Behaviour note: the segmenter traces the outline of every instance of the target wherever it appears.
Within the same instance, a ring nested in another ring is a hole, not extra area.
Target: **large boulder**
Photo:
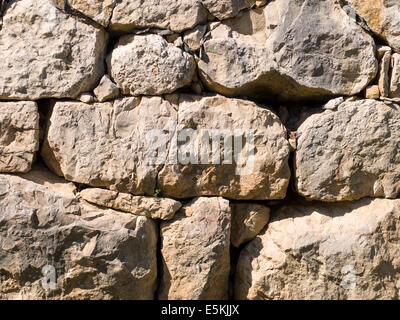
[[[358,15],[365,19],[370,29],[377,35],[388,42],[389,45],[396,51],[400,53],[400,4],[398,0],[346,0],[356,11]]]
[[[146,139],[147,133],[155,128],[168,129],[170,121],[176,121],[176,111],[169,102],[159,97],[149,98],[144,97],[140,100],[136,98],[124,98],[111,103],[98,103],[90,105],[78,102],[56,102],[52,110],[44,143],[41,153],[44,160],[51,169],[68,180],[96,187],[104,187],[115,191],[126,192],[141,195],[154,195],[157,175],[163,164],[154,164],[147,161],[148,152],[151,147]]]
[[[259,200],[274,199],[281,199],[285,197],[290,175],[288,163],[289,153],[289,145],[286,139],[286,131],[279,118],[270,111],[249,101],[227,98],[219,95],[206,97],[182,95],[179,100],[178,123],[177,131],[180,135],[176,148],[179,157],[184,158],[176,163],[167,163],[161,171],[158,177],[158,186],[164,194],[176,198],[188,198],[198,196],[221,196],[232,199],[255,199]],[[190,136],[189,140],[185,140],[185,129]],[[191,159],[183,157],[188,151]]]
[[[3,25],[0,31],[0,99],[19,99],[34,100],[51,97],[60,98],[76,98],[80,93],[94,89],[104,72],[104,64],[103,59],[106,42],[106,35],[104,31],[87,24],[75,17],[67,14],[57,8],[52,0],[44,0],[39,2],[34,0],[13,1],[7,9],[3,17]]]
[[[206,97],[186,95],[173,95],[163,99],[159,97],[126,98],[110,103],[88,105],[76,102],[56,102],[48,123],[48,128],[42,151],[42,157],[53,171],[71,181],[137,195],[153,195],[157,189],[165,196],[176,198],[189,198],[197,196],[222,196],[234,199],[280,199],[285,197],[290,175],[288,163],[289,149],[285,129],[276,116],[270,111],[251,102],[219,96]],[[191,133],[188,143],[182,143],[186,138],[185,133]],[[190,157],[186,156],[188,145],[191,149]],[[210,138],[203,144],[203,135]],[[199,153],[200,148],[206,152]]]
[[[0,172],[14,173],[19,172],[26,172],[30,170],[36,152],[39,148],[39,117],[36,102],[0,102]]]
[[[36,168],[28,174],[20,176],[0,174],[0,299],[153,299],[157,276],[157,228],[155,223],[150,219],[107,209],[102,209],[78,201],[74,185],[52,175],[42,168]]]
[[[262,8],[243,12],[238,17],[210,25],[211,32],[203,47],[198,65],[203,80],[209,89],[231,96],[238,95],[283,100],[299,100],[320,99],[336,95],[353,95],[362,91],[377,74],[378,65],[375,56],[375,46],[373,38],[369,35],[347,15],[337,2],[330,0],[313,0],[304,2],[299,0],[277,0],[271,2]]]
[[[298,130],[297,150],[295,154],[295,184],[299,194],[309,199],[328,201],[340,201],[355,200],[366,196],[396,198],[400,191],[400,155],[398,151],[400,146],[400,107],[395,104],[388,105],[382,102],[373,100],[359,100],[351,102],[344,102],[339,105],[336,110],[327,110],[320,114],[316,114],[310,117],[302,124]]]
[[[130,35],[121,37],[114,49],[110,54],[107,61],[109,72],[123,93],[136,96],[143,95],[160,95],[172,92],[191,83],[196,70],[196,65],[193,57],[172,44],[170,44],[159,35]]]
[[[159,291],[159,299],[180,300],[215,300],[228,298],[228,284],[230,265],[230,255],[229,251],[230,241],[231,212],[228,201],[222,198],[198,198],[185,205],[175,216],[173,220],[162,222],[160,231],[161,235],[162,275]]]
[[[254,0],[148,0],[144,1],[140,0],[120,0],[115,6],[112,16],[110,26],[112,30],[123,31],[131,31],[137,28],[155,28],[168,29],[175,32],[181,32],[194,27],[199,24],[206,23],[209,13],[221,20],[237,15],[240,10],[251,7],[256,1]]]
[[[397,299],[400,286],[400,243],[399,239],[400,225],[400,200],[374,199],[364,199],[357,202],[339,204],[295,203],[283,206],[275,213],[266,231],[247,245],[240,254],[235,281],[235,299],[329,299]]]

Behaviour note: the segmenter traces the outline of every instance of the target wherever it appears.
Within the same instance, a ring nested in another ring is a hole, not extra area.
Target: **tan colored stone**
[[[107,59],[108,68],[111,75],[123,93],[136,96],[141,95],[158,95],[170,93],[191,83],[195,73],[196,67],[193,57],[189,54],[169,43],[158,35],[151,34],[149,35],[129,35],[121,37],[114,49]]]
[[[92,90],[103,74],[104,70],[103,58],[106,42],[106,32],[84,23],[76,17],[71,16],[56,8],[52,0],[20,0],[10,4],[3,17],[3,26],[0,31],[0,99],[14,99],[35,100],[45,98],[76,98],[80,93]]]
[[[213,142],[220,146],[219,150],[216,154],[220,156],[220,161],[215,161],[211,155],[206,158],[208,164],[202,161],[201,154],[190,161],[186,157],[177,163],[167,163],[160,172],[158,178],[158,188],[162,190],[164,195],[174,198],[189,198],[197,196],[222,196],[230,199],[251,200],[281,199],[285,197],[290,175],[288,163],[289,153],[289,146],[286,136],[286,130],[277,116],[267,109],[259,107],[255,103],[243,100],[227,98],[219,95],[202,97],[198,96],[181,95],[179,99],[178,124],[177,132],[181,133],[185,129],[194,132],[193,137],[185,143],[181,143],[176,147],[178,155],[185,155],[188,149],[200,151],[207,148],[212,149],[212,144],[202,142],[202,130],[216,129],[221,137],[214,136]],[[232,143],[233,148],[226,147],[221,143],[217,143],[228,138],[231,142],[235,130],[239,130],[236,136],[247,141],[241,150]],[[237,157],[225,158],[225,150],[232,150]],[[253,130],[255,138],[253,147],[247,131]]]
[[[202,44],[202,40],[205,34],[207,29],[207,25],[200,25],[191,30],[186,31],[182,40],[186,43],[190,50],[195,51],[196,51],[200,49]]]
[[[36,152],[39,148],[39,116],[36,103],[24,101],[25,102],[0,102],[0,172],[10,173],[23,172],[28,172],[31,168]]]
[[[400,54],[396,53],[392,55],[392,68],[391,75],[390,88],[390,92],[389,96],[392,98],[400,98]]]
[[[231,242],[233,246],[238,247],[244,243],[249,241],[255,238],[264,228],[268,222],[270,217],[270,210],[267,206],[260,204],[244,202],[231,202],[230,204],[232,213]]]
[[[400,53],[400,3],[396,0],[348,0],[347,2],[353,6],[361,17],[365,19],[372,31],[382,38],[386,40],[395,51]]]
[[[391,63],[391,52],[386,52],[383,57],[380,63],[380,73],[378,83],[380,94],[383,97],[388,97],[389,95],[389,70]]]
[[[220,198],[198,198],[185,205],[175,216],[173,220],[161,223],[161,248],[163,267],[158,299],[179,300],[216,300],[228,298],[228,282],[230,265],[229,256],[231,214],[228,200]]]
[[[109,23],[115,6],[118,0],[90,0],[92,1],[84,0],[60,0],[66,2],[70,8],[79,12],[87,16],[98,23],[105,27],[107,27]]]
[[[144,97],[140,100],[136,98],[124,98],[111,103],[98,103],[89,105],[76,102],[56,102],[53,108],[43,147],[41,153],[44,160],[51,169],[68,180],[89,185],[95,187],[104,187],[115,191],[126,192],[141,195],[153,195],[156,185],[156,177],[163,164],[153,164],[147,161],[147,154],[152,146],[147,143],[146,136],[149,131],[158,128],[162,130],[168,129],[170,121],[176,121],[176,112],[169,102],[159,97],[149,98]]]
[[[365,90],[365,94],[364,95],[366,99],[379,99],[380,95],[379,85],[372,85],[372,86],[368,86]]]
[[[153,299],[157,276],[156,252],[157,248],[157,228],[155,223],[150,219],[110,210],[96,208],[86,203],[78,202],[73,185],[59,178],[52,176],[42,168],[36,168],[27,175],[16,176],[0,174],[0,218],[2,222],[0,228],[0,299]],[[42,268],[47,265],[56,269],[55,287],[48,291],[43,288],[42,280],[46,278]]]
[[[398,149],[400,118],[400,108],[397,104],[388,105],[380,101],[372,100],[359,100],[351,102],[344,102],[339,106],[337,111],[327,111],[309,117],[301,126],[298,131],[298,142],[295,163],[296,187],[300,195],[312,200],[335,201],[357,200],[363,197],[379,197],[394,198],[400,193],[400,173],[399,169],[400,159]]]
[[[400,243],[398,235],[400,230],[400,200],[364,199],[359,201],[340,204],[302,203],[293,203],[282,207],[275,213],[266,231],[248,244],[240,254],[236,275],[235,288],[235,299],[277,299],[322,299],[326,300],[349,299],[397,299],[400,283],[400,275],[397,271],[400,267]]]
[[[119,95],[119,90],[115,83],[112,82],[108,75],[104,75],[99,84],[94,90],[94,94],[96,95],[97,99],[99,102],[103,102],[117,98]]]
[[[329,96],[358,94],[375,78],[378,69],[373,38],[364,32],[360,26],[350,19],[337,3],[329,0],[314,0],[305,2],[285,0],[277,0],[268,3],[265,7],[240,13],[238,17],[224,21],[220,24],[210,24],[211,38],[206,41],[198,64],[201,78],[209,89],[230,96],[243,96],[284,100],[300,100],[321,99]]]
[[[92,188],[81,190],[80,195],[85,201],[101,206],[106,207],[136,215],[145,216],[154,219],[170,220],[181,207],[181,203],[172,199],[164,198],[147,197],[139,196],[132,196],[131,194],[121,193],[104,189]]]

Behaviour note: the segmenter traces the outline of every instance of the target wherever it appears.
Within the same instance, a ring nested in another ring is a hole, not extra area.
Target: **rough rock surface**
[[[392,69],[390,87],[390,97],[395,98],[400,98],[400,54],[396,53],[392,55]]]
[[[101,80],[99,84],[94,90],[94,94],[96,95],[97,99],[99,102],[103,102],[117,98],[119,95],[119,90],[115,83],[113,83],[109,76],[105,75]]]
[[[300,195],[310,199],[328,201],[336,201],[355,200],[366,196],[377,197],[395,198],[400,192],[399,173],[400,157],[398,152],[400,133],[400,108],[397,104],[390,105],[374,100],[360,100],[352,102],[345,102],[340,105],[337,111],[327,111],[323,113],[314,115],[307,119],[298,130],[299,135],[295,160],[296,187]]]
[[[25,172],[29,171],[35,156],[35,152],[39,150],[39,117],[36,102],[0,102],[0,172],[14,173],[17,172]]]
[[[104,187],[115,191],[126,192],[141,195],[154,195],[157,174],[162,165],[154,164],[147,161],[147,155],[151,146],[147,143],[146,134],[154,128],[167,128],[170,121],[176,121],[176,112],[170,104],[159,97],[149,98],[144,97],[140,100],[136,98],[126,98],[110,103],[98,103],[89,105],[76,102],[58,102],[54,105],[49,122],[44,144],[41,153],[47,165],[58,174],[63,176],[68,180],[96,187]]]
[[[136,96],[141,95],[158,95],[170,93],[180,88],[190,84],[194,75],[196,68],[193,57],[189,54],[169,43],[160,36],[151,34],[151,35],[122,36],[107,60],[108,68],[111,75],[124,94],[128,94]]]
[[[338,204],[309,204],[296,203],[284,206],[276,212],[266,231],[247,245],[240,255],[236,276],[235,298],[240,299],[398,299],[400,284],[400,242],[399,238],[400,224],[400,200],[364,199],[357,202]]]
[[[232,215],[231,242],[233,246],[238,247],[242,244],[251,240],[257,236],[264,228],[268,222],[270,217],[270,209],[266,206],[261,204],[244,202],[232,202],[230,203]]]
[[[105,207],[111,208],[116,210],[156,219],[168,220],[172,219],[174,215],[182,206],[180,202],[167,198],[161,198],[137,196],[133,196],[129,194],[112,191],[104,189],[92,188],[81,190],[80,196],[85,200],[91,203]]]
[[[76,98],[80,93],[91,90],[97,84],[104,72],[104,65],[103,60],[106,42],[105,32],[90,25],[86,24],[76,17],[68,15],[55,7],[54,1],[48,0],[37,1],[33,0],[22,0],[11,3],[3,17],[3,25],[0,31],[0,99],[19,99],[34,100],[51,97],[60,98]]]
[[[294,1],[284,0],[277,0],[269,3],[265,7],[245,12],[233,19],[224,21],[220,24],[211,24],[211,38],[205,42],[199,65],[200,74],[209,88],[225,95],[240,95],[285,100],[317,99],[334,95],[353,95],[363,90],[376,75],[378,67],[375,57],[375,45],[373,39],[345,14],[337,2],[329,0]]]
[[[177,131],[182,133],[184,129],[193,130],[196,134],[188,142],[177,145],[178,155],[184,155],[188,149],[197,150],[200,154],[192,161],[185,164],[181,161],[175,164],[165,164],[158,177],[158,187],[162,190],[163,194],[175,198],[188,198],[198,196],[221,196],[233,199],[253,199],[260,200],[284,198],[290,177],[290,172],[288,164],[289,150],[289,145],[286,139],[286,132],[278,117],[268,110],[260,107],[252,102],[243,100],[226,98],[218,95],[206,97],[182,95],[179,100],[178,123]],[[214,129],[227,130],[226,135],[213,136],[212,143],[203,144],[201,130]],[[240,140],[246,139],[242,149],[233,143],[231,148],[225,146],[225,137],[232,138],[233,134]],[[212,147],[214,140],[220,145],[220,150],[216,153],[221,159],[213,158]],[[206,153],[207,164],[203,164],[201,150],[206,150],[208,145],[210,154]],[[232,163],[226,162],[230,157],[225,158],[225,150],[233,150]],[[253,130],[254,141],[252,145],[250,134],[247,136],[247,130]]]
[[[148,0],[144,1],[140,0],[122,0],[117,3],[112,14],[111,25],[112,30],[127,31],[131,31],[138,28],[154,28],[169,29],[175,32],[181,32],[194,27],[199,24],[206,23],[209,12],[219,19],[225,19],[237,15],[240,10],[251,7],[255,2],[255,0]]]
[[[21,177],[4,174],[0,175],[0,289],[0,299],[153,299],[157,275],[156,253],[157,243],[157,228],[154,222],[147,218],[110,210],[101,209],[79,202],[75,195],[75,186],[51,175],[43,169],[37,169]],[[41,282],[45,278],[42,268],[47,265],[54,267],[56,272],[56,288],[45,292]]]
[[[229,258],[230,231],[231,223],[229,201],[222,198],[196,198],[181,209],[171,221],[161,223],[161,248],[163,267],[158,299],[178,300],[183,299],[196,300],[223,299],[227,298],[230,263]]]
[[[365,19],[372,31],[388,42],[391,47],[396,51],[400,53],[400,3],[396,0],[347,0],[347,2],[353,6],[361,17]]]

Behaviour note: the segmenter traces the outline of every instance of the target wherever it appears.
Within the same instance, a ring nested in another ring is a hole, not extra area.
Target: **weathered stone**
[[[380,96],[384,97],[388,97],[389,95],[389,70],[391,63],[391,52],[386,52],[383,57],[380,63],[380,72],[378,84],[380,95]]]
[[[389,52],[392,53],[392,51],[391,47],[382,45],[377,45],[377,56],[380,61],[388,51]]]
[[[202,40],[205,34],[207,29],[207,25],[200,25],[193,29],[185,32],[183,40],[192,51],[196,51],[200,49],[202,44]]]
[[[372,86],[368,86],[365,90],[365,95],[364,95],[366,99],[379,99],[380,95],[379,85],[372,85]]]
[[[286,131],[279,118],[270,111],[249,101],[227,98],[219,95],[205,97],[197,96],[181,95],[179,99],[178,123],[177,132],[184,135],[178,137],[180,142],[176,146],[177,154],[182,158],[176,163],[167,163],[161,171],[158,177],[158,188],[162,190],[163,194],[175,198],[188,198],[198,196],[221,196],[232,199],[254,200],[281,199],[285,197],[290,175],[288,163],[289,153],[289,145],[286,139]],[[202,138],[205,131],[207,136],[212,138],[212,145],[207,137],[205,144]],[[189,141],[186,140],[185,131],[192,134]],[[237,142],[243,140],[247,141],[241,147]],[[186,156],[188,148],[191,152],[190,159]],[[251,134],[255,136],[252,144]],[[215,153],[211,152],[216,144]],[[174,141],[178,140],[175,133]],[[210,133],[209,129],[216,130]]]
[[[169,102],[158,97],[150,98],[144,97],[140,100],[136,98],[126,98],[117,100],[113,103],[98,103],[90,105],[76,102],[58,102],[54,105],[48,125],[49,125],[41,154],[47,165],[58,174],[63,176],[68,180],[96,187],[104,187],[116,191],[126,192],[141,195],[153,195],[156,184],[156,177],[163,164],[154,164],[147,161],[147,154],[151,148],[146,139],[147,133],[155,128],[166,129],[171,121],[176,121],[176,112]]]
[[[95,99],[93,95],[89,92],[86,92],[81,94],[77,97],[77,101],[78,100],[84,103],[89,104],[95,102]]]
[[[396,51],[400,53],[400,3],[396,0],[347,0],[347,2],[353,6],[361,17],[364,18],[373,32],[388,42],[391,47]]]
[[[0,102],[0,172],[14,173],[19,172],[29,172],[34,159],[35,153],[39,148],[39,117],[36,102]]]
[[[115,83],[112,82],[108,75],[104,75],[99,84],[94,90],[94,94],[96,95],[97,99],[99,102],[103,102],[117,98],[119,95],[119,90]]]
[[[197,198],[182,208],[175,216],[173,220],[161,223],[161,249],[163,265],[162,270],[162,275],[159,292],[159,299],[178,300],[182,299],[193,300],[209,300],[226,299],[228,291],[228,282],[230,266],[229,250],[230,240],[231,214],[228,200],[221,198]]]
[[[76,17],[68,15],[55,7],[54,1],[48,0],[39,1],[31,0],[14,1],[6,11],[3,18],[3,25],[0,31],[0,99],[25,99],[34,100],[51,97],[58,98],[76,98],[80,93],[91,90],[100,79],[104,71],[103,55],[105,50],[106,36],[104,31],[84,23]]]
[[[150,219],[110,210],[103,210],[78,201],[73,185],[53,176],[42,169],[35,169],[28,174],[20,176],[0,175],[0,279],[0,299],[152,299],[156,288],[157,270],[156,256],[157,244],[157,228],[154,222]],[[46,292],[43,283],[45,266],[56,271],[55,287]]]
[[[235,18],[211,25],[211,38],[206,41],[198,65],[203,80],[210,89],[229,96],[239,95],[284,100],[319,99],[335,95],[353,95],[362,91],[377,74],[378,65],[375,56],[375,45],[373,39],[345,14],[337,2],[326,0],[299,1],[277,0],[269,3],[263,8],[247,11]]]
[[[118,0],[90,0],[92,1],[84,0],[57,0],[63,9],[66,8],[65,4],[73,10],[77,11],[82,14],[90,18],[106,28],[108,26],[115,6]]]
[[[238,247],[242,244],[251,240],[255,238],[264,228],[269,220],[270,214],[270,209],[266,206],[261,204],[242,202],[231,202],[232,221],[231,234],[231,242],[233,246]]]
[[[397,104],[387,105],[383,102],[372,100],[360,100],[352,102],[344,102],[339,106],[337,111],[326,111],[320,114],[316,114],[307,119],[298,130],[298,144],[295,159],[296,188],[301,195],[309,199],[328,201],[338,201],[355,200],[366,196],[377,197],[395,198],[400,192],[400,157],[398,152],[400,133],[400,108]]]
[[[328,300],[341,299],[397,299],[400,286],[400,243],[398,235],[400,231],[400,200],[364,199],[357,202],[338,204],[295,203],[284,206],[276,212],[266,231],[247,245],[241,253],[238,264],[235,285],[235,299],[324,299]]]
[[[164,40],[161,36],[151,34],[149,35],[129,35],[121,37],[107,60],[108,67],[110,74],[124,94],[139,95],[159,95],[172,92],[191,83],[196,69],[196,65],[192,56]]]
[[[141,196],[134,196],[130,194],[116,192],[104,189],[92,188],[81,190],[80,195],[86,201],[94,204],[137,215],[144,216],[155,219],[170,220],[181,207],[181,203],[172,199],[166,198],[145,197]]]
[[[392,68],[390,86],[390,92],[389,96],[392,98],[400,98],[400,54],[396,53],[392,55]]]
[[[168,29],[179,33],[186,30],[191,29],[197,25],[205,23],[209,13],[220,20],[236,16],[240,10],[251,7],[256,1],[254,0],[162,0],[123,0],[118,2],[114,9],[111,21],[111,25],[112,30],[125,31],[131,31],[137,28],[155,28]]]

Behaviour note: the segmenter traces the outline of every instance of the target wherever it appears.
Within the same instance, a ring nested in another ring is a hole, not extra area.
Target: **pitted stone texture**
[[[372,30],[376,34],[387,41],[392,48],[397,52],[400,53],[400,3],[396,0],[347,0],[347,2],[353,6],[361,17],[365,19],[368,25]]]
[[[75,186],[51,175],[43,169],[35,169],[28,174],[20,176],[0,174],[0,279],[0,299],[153,299],[156,284],[157,272],[156,254],[157,246],[157,228],[154,222],[150,219],[114,211],[96,208],[78,201],[75,194]],[[44,276],[42,268],[47,265],[54,267],[56,272],[56,287],[46,292],[42,286]]]
[[[351,102],[345,102],[340,105],[337,111],[329,111],[309,117],[298,130],[298,136],[297,151],[295,155],[295,170],[296,180],[295,184],[299,194],[309,199],[327,201],[341,201],[354,200],[364,197],[378,197],[395,198],[400,192],[400,156],[398,152],[400,145],[400,107],[394,103],[390,106],[382,102],[373,100],[360,100]]]
[[[400,98],[400,54],[396,53],[392,55],[392,70],[391,74],[390,91],[390,97],[393,98]]]
[[[181,203],[172,199],[166,198],[161,198],[138,196],[133,196],[129,194],[112,191],[104,189],[92,188],[81,190],[80,195],[86,201],[94,204],[137,215],[144,216],[155,219],[170,220],[181,207]]]
[[[239,95],[282,100],[301,100],[318,99],[335,95],[353,95],[362,91],[376,76],[378,67],[375,52],[374,40],[349,18],[336,2],[329,0],[296,1],[288,0],[277,0],[269,3],[263,8],[243,12],[238,17],[224,21],[220,24],[211,24],[211,37],[205,42],[198,66],[203,80],[210,89],[229,96]]]
[[[35,156],[35,152],[39,150],[39,117],[36,102],[0,102],[0,172],[12,173],[21,172],[28,172],[32,165]]]
[[[94,89],[94,93],[96,96],[98,101],[100,102],[104,102],[109,100],[116,99],[119,95],[119,90],[115,83],[114,84],[107,74],[103,76],[98,86]]]
[[[161,284],[159,291],[159,299],[178,300],[184,299],[189,300],[213,300],[226,299],[228,292],[228,282],[230,265],[229,256],[231,216],[229,201],[222,198],[198,198],[185,205],[175,216],[173,220],[161,223],[161,250],[163,262]]]
[[[270,217],[270,209],[266,206],[261,204],[245,202],[232,202],[230,203],[232,214],[232,220],[231,241],[233,246],[238,247],[244,243],[249,241],[255,238],[264,228],[268,222]]]
[[[177,131],[182,133],[186,130],[190,130],[194,133],[191,139],[185,143],[178,143],[177,152],[187,164],[180,161],[175,164],[166,163],[158,177],[158,187],[162,190],[164,195],[176,198],[188,198],[198,196],[221,196],[232,199],[254,199],[258,200],[275,199],[281,199],[285,197],[290,175],[288,163],[289,153],[289,145],[286,139],[286,131],[279,118],[270,111],[249,101],[228,98],[218,95],[205,97],[180,95],[178,117],[179,121]],[[213,162],[212,156],[206,157],[208,164],[202,164],[201,150],[206,150],[207,146],[212,150],[212,145],[216,142],[219,147],[216,154],[220,156],[220,161]],[[221,134],[219,146],[217,136],[213,137],[212,142],[206,144],[202,143],[202,130],[212,129]],[[234,133],[236,138],[230,140],[245,140],[242,150],[234,141],[231,148],[221,142],[226,137],[231,138]],[[185,156],[188,150],[198,150],[198,156],[189,163]],[[232,164],[226,163],[225,151],[233,149],[233,154],[239,156],[237,160],[232,156]],[[249,137],[252,132],[254,136],[253,146]],[[179,139],[184,141],[184,136]],[[250,155],[253,150],[255,155]],[[197,160],[197,164],[192,164]]]
[[[399,239],[400,223],[400,200],[364,199],[356,202],[339,204],[297,203],[283,206],[274,215],[265,232],[248,244],[241,253],[238,263],[235,285],[235,298],[260,300],[279,299],[324,299],[328,300],[345,299],[397,299],[400,286],[400,243]]]
[[[132,31],[133,29],[154,28],[169,29],[178,33],[192,28],[199,24],[206,23],[209,13],[219,19],[226,19],[237,15],[240,10],[251,7],[256,1],[254,0],[162,0],[122,0],[116,4],[111,21],[111,29],[121,31]]]
[[[111,75],[123,93],[136,96],[141,95],[160,95],[172,92],[191,83],[195,73],[196,65],[192,56],[164,40],[161,36],[152,34],[148,35],[130,35],[121,37],[114,49],[107,59],[108,68]]]
[[[153,164],[148,161],[147,155],[151,146],[147,142],[147,133],[154,129],[168,129],[170,121],[176,121],[176,112],[169,102],[159,97],[149,98],[144,97],[140,100],[136,98],[125,98],[111,103],[93,104],[89,105],[76,102],[58,102],[54,105],[49,122],[42,152],[42,156],[49,167],[54,171],[68,180],[89,185],[95,187],[104,187],[116,191],[131,193],[138,195],[153,195],[156,184],[156,177],[163,164]]]
[[[45,98],[76,98],[80,93],[91,90],[97,84],[104,72],[104,65],[103,58],[106,42],[106,36],[105,32],[90,25],[86,24],[76,17],[71,16],[56,8],[52,0],[37,1],[33,0],[21,0],[10,4],[3,17],[3,25],[0,31],[0,99],[35,100]]]

